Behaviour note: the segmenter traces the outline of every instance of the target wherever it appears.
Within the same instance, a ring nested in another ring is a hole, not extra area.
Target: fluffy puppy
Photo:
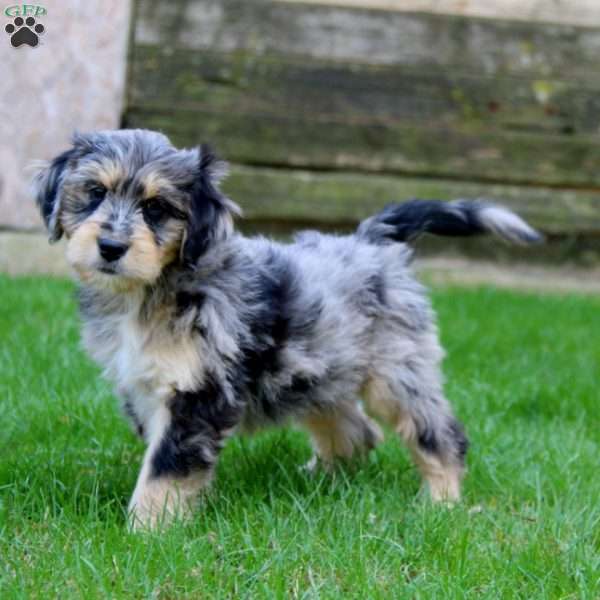
[[[67,257],[79,281],[84,346],[115,384],[126,413],[148,446],[129,508],[135,526],[154,526],[164,517],[185,513],[200,490],[208,484],[222,446],[233,432],[293,420],[310,432],[317,458],[325,465],[373,448],[382,436],[379,427],[366,413],[388,422],[409,447],[434,500],[457,501],[468,443],[460,423],[455,419],[442,390],[441,349],[430,303],[408,267],[411,251],[405,242],[425,232],[443,235],[468,235],[489,232],[514,243],[537,242],[539,235],[509,210],[482,202],[413,201],[389,207],[362,223],[354,235],[332,236],[307,231],[287,246],[262,238],[247,239],[233,231],[233,217],[239,209],[217,189],[225,168],[206,147],[178,150],[163,135],[142,129],[76,135],[72,147],[49,163],[37,177],[37,201],[52,240],[67,237]]]

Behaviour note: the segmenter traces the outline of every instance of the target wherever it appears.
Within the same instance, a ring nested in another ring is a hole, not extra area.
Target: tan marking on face
[[[86,284],[120,293],[131,291],[140,284],[133,279],[101,273],[97,269],[99,258],[97,240],[101,230],[98,222],[90,221],[84,223],[74,230],[73,234],[68,239],[66,256],[68,262],[82,282]]]
[[[156,172],[150,172],[140,180],[143,186],[143,199],[150,199],[167,190],[173,189],[173,185],[169,179]]]
[[[113,275],[103,273],[97,270],[103,263],[99,254],[97,240],[101,237],[113,235],[102,230],[101,225],[107,218],[108,205],[104,202],[95,213],[81,223],[68,216],[72,214],[67,210],[63,216],[63,223],[67,239],[67,260],[82,280],[97,287],[118,290],[129,289],[137,285],[155,282],[165,266],[177,259],[180,252],[183,224],[174,220],[168,221],[161,230],[161,244],[157,243],[154,233],[139,215],[136,219],[132,234],[128,239],[124,239],[129,245],[128,250],[117,264],[117,273]],[[76,190],[71,190],[70,205],[82,202]]]
[[[133,234],[130,239],[130,248],[121,261],[120,266],[126,276],[132,278],[142,280],[146,282],[152,282],[156,280],[164,267],[177,256],[177,248],[172,245],[158,246],[150,229],[145,225],[137,225]]]
[[[75,269],[77,273],[81,274],[85,272],[94,270],[96,264],[99,258],[97,240],[100,233],[100,226],[98,222],[94,221],[86,221],[73,231],[68,240],[66,256],[68,263]]]
[[[127,175],[123,165],[121,163],[110,160],[105,160],[97,167],[97,180],[109,190],[114,190],[118,186],[119,182],[123,181]]]

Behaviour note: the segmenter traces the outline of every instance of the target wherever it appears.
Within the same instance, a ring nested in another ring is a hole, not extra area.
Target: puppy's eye
[[[88,192],[90,200],[95,203],[99,203],[106,197],[107,190],[104,186],[100,185],[95,185],[90,188]]]
[[[164,219],[167,215],[166,208],[163,201],[159,199],[153,199],[149,201],[142,205],[142,213],[146,221],[151,224],[155,224],[159,222]]]

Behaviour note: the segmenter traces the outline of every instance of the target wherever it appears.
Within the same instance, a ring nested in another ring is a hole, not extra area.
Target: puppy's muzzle
[[[100,255],[106,262],[114,262],[120,259],[126,252],[129,247],[129,245],[113,239],[105,238],[98,238],[98,246]]]

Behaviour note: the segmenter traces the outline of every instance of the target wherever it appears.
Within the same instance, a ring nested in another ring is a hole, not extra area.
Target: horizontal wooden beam
[[[430,127],[467,126],[513,132],[546,133],[569,136],[600,131],[600,82],[574,82],[546,77],[534,80],[516,76],[493,76],[454,69],[426,70],[407,64],[395,65],[341,64],[335,61],[315,59],[308,61],[293,56],[279,55],[261,56],[245,51],[230,52],[171,50],[150,46],[138,46],[133,64],[130,91],[130,106],[143,108],[148,106],[167,109],[212,110],[225,115],[232,111],[249,116],[266,115],[288,118],[343,121],[350,125],[370,123],[385,125],[407,120],[419,120]]]
[[[337,226],[352,226],[394,201],[401,201],[414,197],[427,199],[486,198],[498,201],[516,210],[534,225],[547,233],[563,235],[575,234],[600,235],[600,193],[500,185],[487,185],[449,180],[365,175],[349,173],[314,173],[302,171],[253,168],[233,164],[229,178],[225,181],[224,190],[243,207],[245,216],[249,221],[290,223],[291,227],[309,225]]]
[[[545,25],[537,23],[469,18],[457,16],[372,10],[362,7],[335,6],[322,4],[284,3],[273,0],[170,0],[138,0],[134,27],[134,45],[156,46],[167,50],[179,48],[192,52],[209,50],[224,52],[244,50],[258,55],[279,54],[354,63],[409,65],[422,68],[460,68],[471,72],[492,75],[518,75],[536,78],[559,78],[597,81],[600,77],[597,67],[598,49],[600,45],[600,27],[586,29],[567,25]]]
[[[175,0],[167,3],[156,0],[138,0],[125,122],[131,126],[158,128],[186,146],[210,140],[235,163],[316,169],[337,169],[552,186],[600,188],[600,71],[596,68],[600,41],[600,29],[487,20],[263,0]]]
[[[429,12],[441,14],[488,18],[578,25],[586,27],[593,27],[600,23],[600,3],[596,0],[555,0],[549,1],[529,0],[389,0],[278,0],[282,2],[297,2],[315,4],[323,4],[394,11]]]
[[[212,110],[172,110],[150,106],[143,108],[131,107],[127,114],[127,125],[131,127],[145,127],[166,132],[176,144],[189,147],[204,141],[213,142],[224,156],[237,162],[253,165],[290,166],[311,169],[338,169],[440,176],[452,178],[568,186],[600,186],[600,143],[590,136],[564,136],[498,132],[482,126],[445,127],[438,123],[429,125],[407,121],[396,123],[350,123],[328,119],[316,120],[309,115],[304,119],[268,114],[249,114],[232,111],[223,113]]]

